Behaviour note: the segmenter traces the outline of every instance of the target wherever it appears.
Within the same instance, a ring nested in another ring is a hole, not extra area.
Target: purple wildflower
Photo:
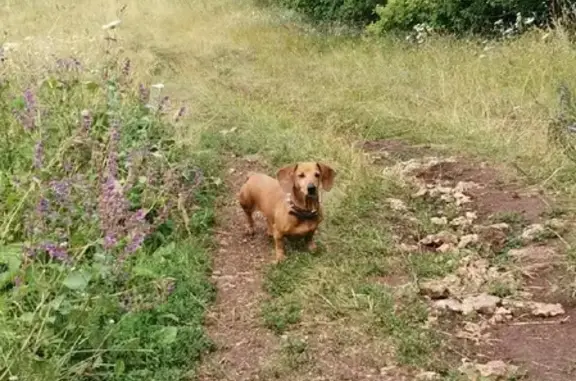
[[[117,240],[115,234],[111,232],[110,232],[105,236],[104,241],[104,248],[108,250],[112,249],[113,248],[117,245]]]
[[[66,262],[70,259],[65,248],[64,245],[58,245],[52,242],[47,241],[41,244],[39,248],[47,252],[49,256],[53,259],[58,260],[64,262]]]
[[[21,286],[23,282],[22,278],[20,276],[16,276],[14,279],[14,286],[17,288]]]
[[[150,94],[150,90],[147,88],[142,84],[140,84],[139,87],[139,97],[140,101],[144,104],[146,104],[149,102]]]
[[[36,117],[37,107],[36,100],[34,94],[30,89],[26,89],[24,93],[24,102],[25,108],[24,113],[14,112],[22,124],[26,131],[33,131],[36,126]]]
[[[42,167],[43,163],[44,150],[43,146],[43,142],[40,140],[36,143],[34,151],[34,167],[38,169]]]
[[[128,244],[125,249],[125,254],[132,254],[138,250],[143,244],[146,237],[146,233],[143,231],[137,231],[137,232],[133,234]]]
[[[24,95],[26,111],[29,113],[35,112],[36,110],[36,102],[35,97],[32,91],[29,88],[25,90]]]
[[[70,186],[69,182],[65,180],[59,181],[54,180],[50,182],[50,185],[57,199],[61,204],[65,203],[68,198],[70,194]]]
[[[81,112],[81,123],[83,130],[87,132],[90,131],[93,121],[92,115],[91,114],[89,110],[86,109]]]
[[[101,186],[99,201],[98,213],[100,221],[100,227],[105,236],[105,240],[104,245],[108,250],[117,245],[118,237],[123,235],[124,231],[124,227],[120,221],[126,217],[129,206],[129,202],[125,199],[122,188],[118,184],[113,176],[109,175],[108,179]]]
[[[49,210],[49,202],[46,198],[42,197],[39,201],[36,209],[39,214],[41,215],[45,213]]]

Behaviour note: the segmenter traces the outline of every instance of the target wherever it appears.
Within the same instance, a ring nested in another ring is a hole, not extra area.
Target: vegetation
[[[264,286],[270,297],[262,306],[261,324],[288,338],[276,365],[275,375],[289,379],[314,361],[314,347],[300,340],[299,325],[339,337],[337,351],[356,346],[372,349],[374,364],[380,366],[384,360],[419,369],[431,369],[452,377],[441,333],[429,328],[427,307],[411,287],[399,297],[391,286],[373,281],[402,272],[411,284],[422,278],[439,277],[451,272],[459,255],[405,256],[393,248],[395,222],[385,198],[409,196],[410,189],[396,173],[382,173],[353,142],[369,139],[397,138],[438,146],[446,152],[470,154],[517,167],[526,181],[571,196],[576,190],[575,165],[546,140],[548,120],[557,110],[556,89],[559,82],[576,87],[575,54],[568,31],[528,29],[515,40],[485,42],[433,35],[417,46],[386,36],[364,38],[323,35],[298,22],[289,13],[231,0],[128,0],[123,14],[112,1],[32,0],[1,5],[0,16],[7,31],[0,74],[0,196],[0,288],[0,379],[45,380],[178,380],[194,376],[199,357],[212,347],[201,324],[215,292],[208,281],[215,197],[222,192],[220,177],[233,167],[228,157],[251,156],[272,167],[299,160],[319,159],[330,163],[338,170],[337,186],[324,200],[328,214],[320,236],[323,248],[318,256],[300,255],[266,272]],[[315,19],[367,25],[377,34],[389,30],[409,30],[419,23],[454,32],[483,31],[500,19],[513,25],[517,11],[541,24],[548,17],[540,2],[513,1],[455,2],[432,8],[433,2],[409,2],[425,8],[412,9],[403,1],[314,2],[278,1]],[[493,292],[504,295],[514,292],[508,285],[495,284]],[[102,32],[101,26],[119,17],[123,23]],[[413,205],[422,221],[427,215],[424,205]],[[431,228],[422,222],[414,234],[428,234]],[[174,99],[185,100],[186,110],[183,115]],[[171,92],[168,100],[161,91],[160,82]]]
[[[86,68],[76,58],[56,60],[47,70],[33,73],[38,81],[26,83],[24,90],[10,62],[5,66],[0,91],[0,153],[1,197],[0,304],[0,379],[99,379],[134,380],[144,378],[171,380],[181,379],[211,344],[201,328],[205,306],[212,298],[213,290],[206,278],[209,267],[208,249],[214,194],[209,177],[216,167],[212,159],[188,153],[186,147],[175,142],[174,130],[185,114],[185,108],[170,109],[168,97],[160,93],[161,87],[133,83],[130,59],[117,66],[111,58],[91,68]]]
[[[461,35],[478,34],[496,36],[508,36],[524,32],[532,26],[545,26],[552,21],[561,18],[570,19],[573,12],[571,4],[562,0],[556,1],[528,0],[494,0],[490,1],[478,0],[461,1],[457,0],[349,0],[327,1],[287,0],[268,0],[264,3],[274,3],[286,8],[293,9],[316,22],[333,22],[362,27],[368,26],[370,32],[378,34],[393,32],[410,32],[415,28],[419,29],[423,26],[442,32]]]

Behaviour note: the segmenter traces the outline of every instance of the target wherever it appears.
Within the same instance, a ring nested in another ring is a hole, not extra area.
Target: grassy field
[[[157,144],[163,161],[158,170],[201,167],[205,179],[198,189],[184,179],[179,192],[194,197],[183,207],[170,205],[173,230],[163,242],[141,248],[127,266],[127,274],[91,275],[98,279],[66,288],[66,279],[85,279],[82,271],[95,271],[94,257],[101,249],[104,236],[93,221],[82,219],[81,213],[72,214],[73,225],[75,266],[55,264],[53,260],[33,262],[26,269],[30,284],[3,292],[0,311],[2,343],[0,379],[10,376],[39,380],[49,373],[52,379],[177,379],[192,375],[198,358],[211,345],[202,332],[201,321],[213,292],[208,282],[210,237],[215,195],[222,191],[220,178],[226,175],[224,153],[257,157],[263,165],[277,166],[300,160],[323,160],[338,170],[337,187],[324,199],[329,214],[322,235],[322,256],[300,256],[265,273],[265,288],[271,298],[262,305],[262,323],[289,339],[267,370],[288,380],[313,361],[301,354],[315,349],[301,337],[329,330],[340,348],[370,347],[376,368],[392,364],[438,371],[453,377],[441,334],[427,328],[428,314],[425,303],[410,289],[400,295],[368,279],[392,275],[398,270],[414,279],[446,275],[454,261],[451,253],[431,258],[399,256],[393,244],[393,220],[378,217],[390,213],[385,198],[404,198],[408,188],[401,176],[374,166],[354,142],[367,139],[402,138],[413,143],[428,143],[447,153],[469,154],[519,169],[526,182],[543,185],[571,196],[575,190],[574,165],[546,141],[547,124],[558,108],[556,88],[561,80],[576,87],[576,53],[562,32],[533,32],[513,41],[484,43],[435,38],[418,47],[398,41],[323,35],[298,22],[295,15],[274,9],[260,9],[248,1],[159,0],[95,1],[4,0],[0,6],[6,59],[0,68],[0,81],[9,95],[2,100],[3,133],[2,168],[4,197],[12,201],[2,205],[2,236],[5,258],[24,242],[38,243],[51,237],[25,231],[28,215],[43,196],[44,182],[86,176],[93,192],[89,198],[96,204],[100,196],[97,183],[107,170],[91,164],[105,164],[114,127],[109,115],[116,115],[129,126],[121,144],[120,159],[123,163],[131,149]],[[139,85],[162,83],[171,103],[170,114],[160,120],[138,102]],[[28,131],[11,112],[16,105],[26,112],[26,99],[19,100],[26,88],[34,89],[48,116],[39,111],[39,128]],[[99,121],[92,132],[94,163],[80,154],[85,148],[73,137],[83,109],[90,109]],[[113,305],[132,289],[142,289],[140,295],[159,294],[151,309],[120,311]],[[162,185],[151,186],[141,207],[150,211],[179,196]],[[30,171],[38,139],[43,139],[48,167]],[[78,74],[56,68],[56,59],[77,59],[84,69]],[[80,312],[71,320],[58,308],[64,299]],[[166,281],[176,279],[176,289],[164,300]],[[171,121],[182,103],[187,113],[179,122]],[[118,77],[101,79],[105,65]],[[119,27],[103,30],[102,25],[121,19]],[[129,182],[127,165],[120,174],[122,184]],[[121,95],[121,104],[110,103],[116,90]],[[15,175],[24,184],[20,189],[11,184]],[[64,167],[69,160],[76,166],[69,174]],[[419,215],[427,215],[426,206],[417,206]],[[125,60],[129,57],[131,68],[126,77]],[[118,321],[118,327],[106,327],[108,321]],[[382,363],[382,352],[392,360]],[[108,261],[119,261],[111,252]],[[18,141],[16,150],[6,146]],[[140,134],[142,124],[150,131]]]

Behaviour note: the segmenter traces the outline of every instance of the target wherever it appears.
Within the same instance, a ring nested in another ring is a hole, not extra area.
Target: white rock
[[[386,201],[388,202],[392,210],[397,211],[405,211],[408,209],[406,205],[403,200],[392,198],[388,198]]]
[[[430,220],[432,224],[437,225],[447,225],[448,222],[446,217],[432,217]]]
[[[470,235],[465,235],[460,238],[460,241],[458,245],[458,248],[465,248],[470,245],[473,244],[477,243],[479,241],[479,237],[478,234],[468,234]]]
[[[522,232],[521,237],[524,241],[528,242],[533,241],[540,235],[545,232],[545,227],[541,224],[533,224],[529,226]]]
[[[529,305],[531,314],[535,316],[544,317],[552,317],[560,315],[564,315],[565,311],[561,304],[557,303],[555,304],[535,302],[530,302]]]

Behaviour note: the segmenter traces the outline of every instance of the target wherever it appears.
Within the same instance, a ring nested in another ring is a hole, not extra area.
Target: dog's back
[[[273,218],[274,206],[277,203],[285,197],[282,189],[278,181],[274,178],[262,173],[249,172],[247,176],[247,180],[242,186],[239,192],[238,197],[240,204],[245,211],[250,212],[254,211],[255,208],[259,210],[268,218]]]

